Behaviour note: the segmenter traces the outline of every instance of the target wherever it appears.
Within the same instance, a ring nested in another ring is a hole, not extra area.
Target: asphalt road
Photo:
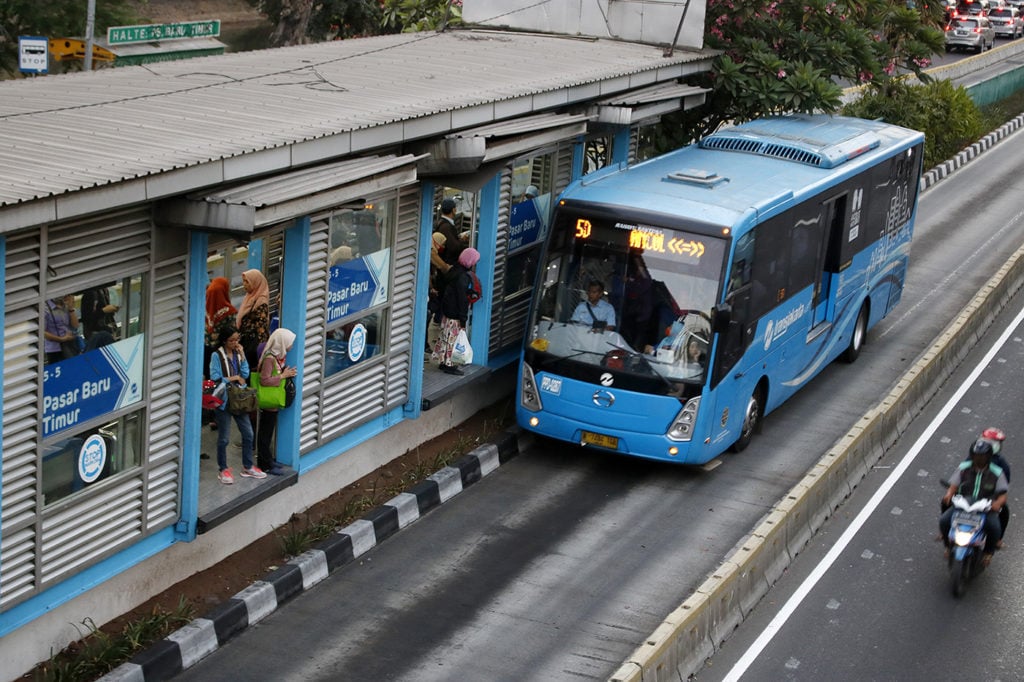
[[[808,468],[869,409],[1024,240],[1020,203],[1022,175],[1018,133],[922,195],[907,286],[900,307],[873,331],[856,365],[832,364],[813,383],[767,419],[764,431],[743,454],[727,456],[711,471],[636,461],[549,443],[533,443],[518,458],[282,608],[179,676],[186,680],[559,680],[606,679],[645,637],[697,586]]]
[[[1024,435],[1020,406],[1024,397],[1024,295],[1019,295],[942,390],[858,488],[839,514],[829,522],[696,679],[700,682],[724,680],[936,680],[945,679],[1024,680],[1024,653],[1020,646],[1020,633],[1024,628],[1024,600],[1019,587],[1024,579],[1024,554],[1019,487],[1024,465],[1018,455]],[[997,554],[990,569],[973,581],[963,599],[954,598],[940,543],[936,542],[938,501],[945,490],[938,479],[948,478],[974,438],[985,425],[1000,425],[1009,434],[1004,453],[1018,477],[1016,492],[1011,484],[1010,509],[1014,513],[1005,537],[1006,547]]]

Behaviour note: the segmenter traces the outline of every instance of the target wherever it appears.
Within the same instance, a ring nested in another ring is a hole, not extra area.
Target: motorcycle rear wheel
[[[969,575],[969,570],[963,559],[955,559],[952,563],[950,570],[951,583],[953,596],[959,598],[966,594]]]

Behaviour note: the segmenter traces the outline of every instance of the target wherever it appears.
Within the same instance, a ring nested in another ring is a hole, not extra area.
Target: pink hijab
[[[460,254],[458,260],[459,264],[466,268],[467,270],[473,268],[480,259],[480,253],[474,248],[470,247],[463,250]]]
[[[238,325],[241,325],[243,319],[248,313],[261,304],[267,304],[269,307],[269,286],[262,272],[257,269],[251,269],[243,272],[243,281],[248,280],[252,286],[252,292],[247,291],[240,305],[236,319]]]

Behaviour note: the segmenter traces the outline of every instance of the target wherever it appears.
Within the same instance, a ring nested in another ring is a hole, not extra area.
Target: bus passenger
[[[592,331],[597,332],[614,330],[616,322],[615,311],[611,304],[603,300],[604,286],[602,282],[593,279],[587,285],[587,298],[577,305],[569,322],[591,326]]]
[[[686,350],[686,362],[690,364],[697,364],[702,366],[705,364],[706,356],[704,352],[704,345],[695,335],[688,340]]]

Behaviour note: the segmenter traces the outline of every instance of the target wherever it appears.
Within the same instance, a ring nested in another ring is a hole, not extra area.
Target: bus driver
[[[603,300],[604,288],[603,283],[597,280],[591,280],[587,287],[587,298],[577,305],[571,317],[569,322],[590,326],[592,331],[597,332],[614,330],[616,323],[615,311],[611,304]]]

